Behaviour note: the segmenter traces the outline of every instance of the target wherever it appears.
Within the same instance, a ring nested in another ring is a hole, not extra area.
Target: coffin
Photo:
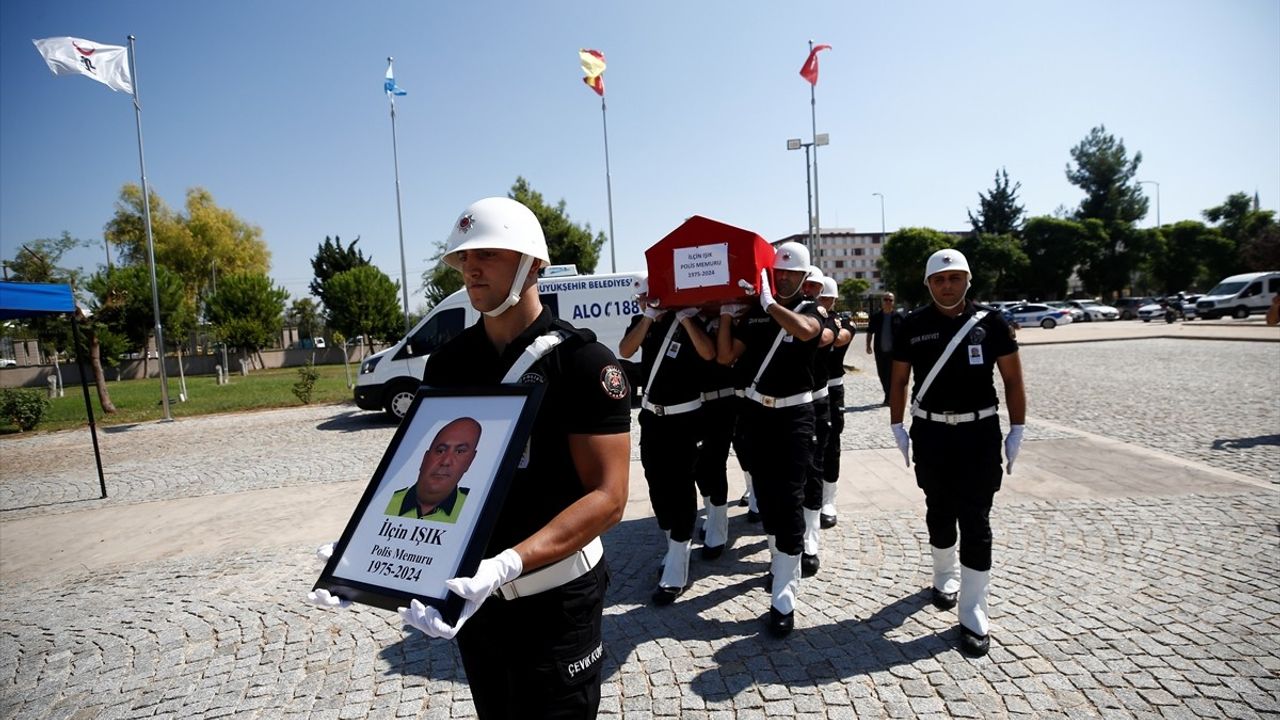
[[[649,297],[664,308],[686,307],[746,300],[759,290],[761,269],[771,269],[774,257],[774,248],[756,233],[707,218],[695,215],[645,251],[648,273]],[[750,281],[751,291],[744,290],[739,283],[740,279]]]

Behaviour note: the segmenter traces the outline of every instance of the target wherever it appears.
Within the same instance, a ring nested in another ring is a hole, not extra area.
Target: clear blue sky
[[[297,298],[306,295],[310,258],[326,234],[353,239],[394,279],[400,274],[388,105],[381,88],[386,56],[395,55],[397,82],[410,92],[396,104],[406,252],[411,292],[458,212],[475,198],[504,194],[519,174],[552,201],[565,198],[572,220],[608,227],[599,99],[581,82],[576,50],[588,46],[605,52],[618,269],[641,268],[644,250],[692,214],[707,215],[775,238],[805,230],[804,159],[784,141],[810,135],[809,86],[797,75],[811,39],[834,47],[821,55],[817,129],[832,136],[819,158],[822,226],[879,231],[881,191],[889,230],[908,225],[960,230],[997,168],[1006,167],[1030,214],[1077,206],[1082,195],[1063,176],[1071,148],[1099,123],[1144,155],[1139,177],[1160,182],[1162,221],[1194,218],[1235,191],[1258,192],[1265,209],[1280,204],[1280,4],[1273,0],[856,3],[670,2],[584,4],[579,2],[102,2],[16,0],[0,4],[0,258],[11,259],[23,242],[66,232],[99,243],[71,260],[89,270],[105,261],[100,238],[122,184],[140,179],[130,99],[85,78],[51,76],[30,40],[64,34],[116,45],[135,34],[148,180],[170,207],[181,208],[187,188],[205,186],[219,203],[261,227],[272,254],[271,275]],[[598,272],[610,269],[607,245]]]

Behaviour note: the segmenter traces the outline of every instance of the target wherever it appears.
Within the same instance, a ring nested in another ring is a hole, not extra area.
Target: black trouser
[[[605,592],[610,579],[604,559],[579,579],[542,593],[509,601],[499,596],[490,597],[459,631],[457,641],[478,718],[485,720],[537,718],[595,718],[600,702],[603,655],[601,623]]]
[[[652,507],[660,528],[670,532],[671,539],[681,542],[691,540],[697,514],[697,495],[694,480],[694,468],[698,452],[698,442],[703,426],[702,413],[701,409],[676,415],[658,416],[648,410],[642,410],[639,415],[640,431],[640,453]]]
[[[881,352],[877,346],[874,352],[874,357],[878,375],[883,389],[883,397],[886,402],[889,397],[893,361],[891,352]],[[878,343],[878,339],[872,341]]]
[[[774,536],[780,553],[795,555],[802,553],[804,528],[803,507],[805,483],[810,470],[810,456],[813,452],[814,412],[812,402],[785,408],[767,408],[752,400],[743,400],[738,422],[743,428],[743,439],[749,451],[753,486],[765,533]]]
[[[703,403],[702,411],[702,441],[697,453],[694,471],[695,480],[700,494],[709,497],[712,505],[725,505],[727,501],[727,465],[729,450],[734,438],[739,399],[732,395]]]
[[[810,510],[820,510],[822,502],[822,489],[825,475],[824,470],[825,448],[829,438],[830,428],[829,404],[827,396],[813,401],[814,415],[814,430],[812,450],[810,454],[810,468],[805,482],[803,508]]]
[[[960,564],[975,570],[988,571],[992,563],[992,532],[989,519],[995,493],[1000,489],[1002,477],[1002,437],[998,418],[993,416],[979,421],[954,425],[919,419],[913,422],[910,433],[913,443],[913,457],[918,486],[924,491],[926,500],[926,521],[932,546],[939,548],[951,547],[956,543],[958,529]]]
[[[840,470],[840,457],[842,449],[841,438],[845,423],[844,412],[844,384],[829,386],[828,404],[830,429],[827,442],[823,450],[823,480],[828,483],[838,482]]]

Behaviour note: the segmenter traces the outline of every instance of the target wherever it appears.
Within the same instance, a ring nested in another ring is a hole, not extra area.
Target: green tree
[[[994,188],[985,194],[979,192],[979,208],[976,216],[971,210],[967,213],[975,233],[991,235],[1016,235],[1021,228],[1024,208],[1018,201],[1017,194],[1021,186],[1020,182],[1011,184],[1006,170],[1002,168],[994,175]]]
[[[839,300],[837,304],[844,307],[838,309],[858,310],[865,309],[865,296],[870,287],[870,282],[863,278],[848,278],[838,283]]]
[[[1158,288],[1166,294],[1177,292],[1217,281],[1218,277],[1208,278],[1207,262],[1211,259],[1233,254],[1233,244],[1216,229],[1208,227],[1199,221],[1185,220],[1162,228],[1163,242],[1159,252],[1152,258],[1151,271]]]
[[[1263,229],[1240,250],[1245,263],[1245,267],[1255,270],[1280,267],[1280,225],[1272,224]]]
[[[422,285],[424,292],[424,299],[428,310],[453,293],[462,288],[463,284],[461,274],[441,261],[446,248],[445,242],[439,242],[436,247],[437,251],[435,255],[431,260],[433,266],[422,274]]]
[[[1069,151],[1076,165],[1068,165],[1066,171],[1067,179],[1086,193],[1076,213],[1078,219],[1096,218],[1102,221],[1109,232],[1116,226],[1134,223],[1146,215],[1149,203],[1135,178],[1142,159],[1141,151],[1129,159],[1123,141],[1106,132],[1105,126],[1097,126],[1092,129],[1087,137]]]
[[[1276,226],[1275,212],[1261,210],[1255,200],[1251,200],[1247,194],[1240,192],[1229,195],[1221,205],[1206,209],[1202,213],[1206,220],[1216,224],[1218,230],[1231,244],[1233,251],[1224,256],[1215,257],[1211,267],[1212,273],[1217,276],[1212,282],[1229,275],[1250,271],[1265,271],[1275,269],[1274,265],[1249,263],[1249,259],[1257,255],[1248,248],[1266,233],[1267,229]],[[1265,254],[1258,260],[1265,260]]]
[[[222,276],[243,273],[266,273],[269,268],[270,256],[260,228],[238,217],[233,211],[218,206],[210,193],[202,188],[193,187],[186,194],[185,214],[172,211],[154,191],[149,194],[156,264],[167,267],[181,279],[187,298],[193,302],[202,291],[222,282]],[[141,189],[137,184],[126,183],[121,191],[113,218],[107,223],[104,234],[108,241],[119,248],[124,264],[147,265],[147,249]]]
[[[310,291],[328,308],[326,283],[335,275],[356,268],[370,265],[372,258],[364,256],[361,250],[355,247],[360,240],[359,236],[344,248],[340,236],[336,236],[331,240],[327,235],[323,243],[319,244],[315,255],[311,261],[314,277],[309,286]]]
[[[951,237],[941,232],[927,228],[902,228],[886,239],[878,265],[885,288],[895,293],[900,305],[916,306],[928,301],[929,295],[923,281],[925,265],[929,256],[935,252],[953,245]]]
[[[241,349],[243,358],[255,354],[278,338],[283,326],[283,314],[288,295],[287,291],[275,285],[264,273],[239,273],[219,278],[217,291],[209,296],[207,304],[207,315],[218,340]]]
[[[1029,218],[1022,230],[1023,241],[1022,246],[1028,261],[1020,287],[1022,296],[1040,298],[1056,298],[1066,296],[1069,279],[1076,268],[1094,249],[1093,243],[1099,241],[1103,232],[1101,222],[1096,220],[1082,221],[1046,216]]]
[[[149,270],[143,265],[115,266],[96,274],[87,282],[87,288],[94,296],[94,310],[96,319],[129,350],[142,352],[144,360],[144,376],[149,376],[149,357],[146,350],[154,329],[154,311]],[[193,305],[187,296],[181,279],[165,267],[158,265],[156,269],[156,296],[159,302],[161,321],[167,348],[184,344],[194,326],[195,316]]]
[[[363,335],[370,348],[374,339],[394,339],[403,331],[401,308],[398,300],[399,286],[377,267],[366,265],[342,272],[330,278],[326,284],[329,301],[327,307],[329,326],[349,337]]]
[[[518,176],[507,196],[529,208],[538,219],[547,241],[551,264],[574,264],[580,273],[593,273],[598,263],[601,249],[606,241],[606,235],[602,231],[593,236],[590,224],[586,223],[580,227],[570,221],[565,200],[561,199],[555,206],[548,205],[541,194],[533,190],[526,179]]]
[[[293,299],[286,317],[287,322],[297,329],[300,338],[312,338],[317,336],[321,329],[321,320],[320,311],[315,302],[309,298]]]
[[[1005,235],[980,233],[967,236],[956,243],[956,248],[965,255],[971,269],[971,287],[969,293],[969,298],[990,298],[1005,297],[1016,288],[1028,265],[1028,259],[1019,241],[1011,235]]]

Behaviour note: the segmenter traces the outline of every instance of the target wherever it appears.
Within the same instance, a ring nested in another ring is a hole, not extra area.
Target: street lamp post
[[[1162,227],[1160,216],[1160,183],[1156,181],[1138,181],[1138,184],[1151,184],[1156,186],[1156,216],[1157,228]]]
[[[874,196],[879,197],[880,201],[881,227],[881,242],[883,246],[885,238],[885,224],[884,201],[884,196],[881,192],[876,192],[871,194]]]
[[[806,162],[807,220],[807,233],[809,240],[809,248],[816,260],[816,254],[819,230],[815,225],[815,198],[813,192],[813,186],[816,179],[814,170],[811,170],[810,150],[816,145],[821,146],[829,144],[829,135],[825,133],[816,135],[814,142],[804,142],[800,139],[788,139],[786,145],[788,150],[804,149]],[[816,149],[813,153],[816,157]]]

